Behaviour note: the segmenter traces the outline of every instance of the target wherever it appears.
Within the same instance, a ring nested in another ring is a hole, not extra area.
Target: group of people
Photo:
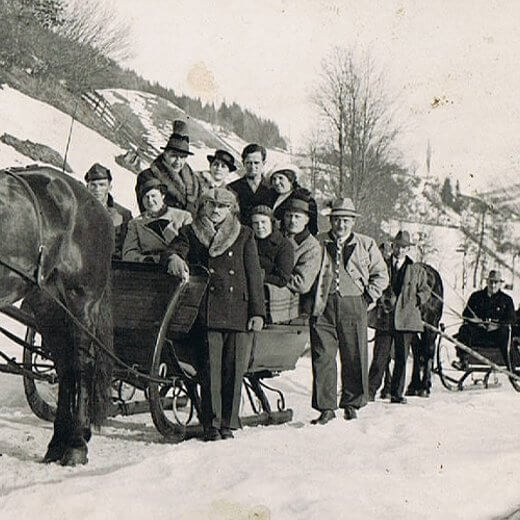
[[[138,175],[135,190],[141,214],[134,219],[110,197],[111,171],[96,163],[85,176],[88,188],[110,213],[115,227],[115,257],[130,261],[160,263],[174,276],[187,279],[190,264],[204,265],[209,271],[209,284],[189,337],[199,351],[202,418],[205,440],[228,439],[239,425],[238,410],[243,376],[249,363],[252,332],[261,330],[266,322],[287,322],[305,313],[309,318],[313,374],[312,407],[320,413],[311,423],[323,425],[335,418],[338,405],[336,356],[339,349],[341,364],[341,392],[339,404],[347,421],[356,418],[358,410],[372,400],[388,367],[393,345],[395,361],[390,384],[391,403],[406,403],[403,395],[407,352],[413,336],[422,330],[420,307],[431,295],[422,269],[406,254],[411,244],[409,232],[399,231],[390,246],[379,247],[374,239],[352,230],[359,214],[349,198],[333,199],[322,212],[329,217],[329,231],[318,234],[318,206],[309,191],[298,185],[299,169],[290,164],[274,169],[268,181],[265,175],[266,149],[258,144],[248,144],[241,153],[245,175],[230,183],[230,176],[237,168],[234,156],[224,149],[208,156],[209,172],[194,172],[186,161],[191,153],[186,122],[174,121],[173,132],[162,152],[149,167]],[[368,367],[367,330],[369,312],[377,332],[372,366]]]

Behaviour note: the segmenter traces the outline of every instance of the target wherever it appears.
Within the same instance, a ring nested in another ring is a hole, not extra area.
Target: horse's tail
[[[99,346],[94,346],[95,354],[93,378],[91,389],[92,392],[90,402],[90,415],[92,425],[99,427],[106,419],[111,402],[111,389],[113,362],[112,358]],[[108,283],[98,304],[98,312],[97,321],[95,329],[95,335],[109,352],[113,354],[113,329],[111,291],[111,283]]]

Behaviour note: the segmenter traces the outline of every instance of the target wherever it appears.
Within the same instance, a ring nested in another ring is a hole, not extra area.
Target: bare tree
[[[338,170],[340,196],[346,193],[358,204],[367,197],[369,188],[396,162],[393,152],[393,144],[398,131],[392,120],[391,107],[384,89],[383,77],[376,72],[372,59],[368,55],[358,61],[351,51],[343,48],[335,47],[322,62],[320,78],[316,87],[313,101],[328,124],[331,155]]]

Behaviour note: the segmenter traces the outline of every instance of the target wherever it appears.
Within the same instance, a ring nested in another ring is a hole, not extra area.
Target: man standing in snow
[[[93,164],[84,177],[89,191],[107,210],[113,222],[115,233],[115,247],[113,257],[120,260],[122,253],[122,247],[127,233],[128,223],[132,218],[131,212],[127,209],[114,202],[112,195],[110,193],[112,185],[112,178],[110,170],[98,163]]]
[[[375,393],[381,384],[382,378],[390,359],[392,344],[394,347],[395,357],[390,389],[391,403],[405,404],[407,399],[403,396],[406,373],[406,361],[410,345],[415,335],[424,330],[420,307],[427,302],[431,295],[431,290],[427,282],[427,274],[421,266],[415,263],[407,254],[412,245],[408,231],[398,231],[392,243],[392,254],[389,260],[390,284],[385,298],[380,300],[377,304],[383,308],[378,321],[375,325],[377,339],[374,351],[374,355],[369,374],[370,400],[374,399]]]
[[[186,162],[187,157],[194,154],[189,150],[189,138],[185,121],[175,120],[173,124],[173,131],[163,152],[154,160],[149,169],[144,170],[138,175],[135,190],[141,212],[145,210],[139,198],[142,185],[152,178],[156,178],[167,187],[166,199],[166,205],[188,211],[195,217],[197,213],[201,191],[200,181]]]
[[[235,192],[239,203],[241,224],[250,225],[251,210],[255,207],[261,205],[265,205],[271,207],[277,195],[265,180],[263,176],[264,172],[266,157],[266,150],[263,146],[256,144],[249,144],[243,149],[242,158],[245,170],[245,176],[229,184],[228,188]]]
[[[341,396],[339,406],[344,409],[344,418],[348,420],[356,418],[358,409],[366,405],[368,396],[367,307],[380,297],[389,280],[386,264],[376,243],[372,238],[352,231],[357,214],[351,198],[343,198],[332,201],[328,210],[331,227],[330,231],[317,236],[323,247],[322,263],[314,290],[314,301],[310,323],[310,332],[313,374],[313,385],[312,406],[321,413],[312,423],[325,424],[334,419],[337,406],[337,377],[336,356],[339,348],[341,363]]]

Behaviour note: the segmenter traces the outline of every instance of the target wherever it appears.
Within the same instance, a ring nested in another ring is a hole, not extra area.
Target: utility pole
[[[473,275],[473,288],[477,288],[477,276],[480,260],[482,249],[484,237],[485,229],[485,220],[487,209],[487,205],[485,205],[482,212],[481,219],[481,227],[479,241],[475,263]]]

